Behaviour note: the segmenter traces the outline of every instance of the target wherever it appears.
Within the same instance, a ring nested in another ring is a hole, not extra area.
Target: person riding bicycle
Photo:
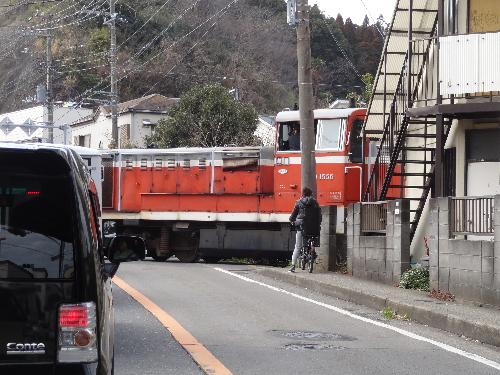
[[[305,218],[305,210],[309,207],[313,207],[319,209],[319,205],[316,199],[312,197],[312,190],[305,186],[302,190],[302,196],[296,202],[290,217],[289,220],[292,225],[295,225],[296,233],[296,241],[295,246],[292,257],[292,265],[289,271],[291,272],[295,272],[295,264],[297,260],[299,253],[303,243],[303,235],[302,230],[303,222]]]

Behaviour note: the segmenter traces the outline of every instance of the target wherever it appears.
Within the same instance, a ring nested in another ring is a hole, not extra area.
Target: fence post
[[[337,246],[337,230],[336,226],[337,222],[338,207],[333,205],[321,206],[322,219],[320,237],[320,246],[316,249],[318,257],[316,261],[318,268],[329,271],[333,271],[337,269],[337,260],[339,256],[339,250]],[[338,210],[342,212],[344,210]]]
[[[348,205],[347,212],[347,271],[349,275],[358,276],[361,270],[364,276],[364,265],[365,259],[360,257],[360,251],[359,247],[361,231],[361,203],[353,203]],[[362,262],[362,270],[361,267],[360,262]]]
[[[429,210],[428,233],[429,259],[429,273],[430,289],[439,290],[439,267],[438,269],[439,261],[439,206],[437,198],[431,198],[429,201]]]
[[[497,220],[494,220],[494,237],[493,260],[493,287],[490,294],[490,299],[496,302],[498,306],[500,299],[500,195],[495,195],[494,200],[494,218]]]
[[[399,283],[402,273],[410,268],[410,201],[406,199],[398,199],[393,201],[388,201],[387,220],[387,239],[390,239],[390,232],[393,231],[392,242],[393,259],[392,278],[392,283],[397,284]],[[391,247],[387,246],[387,251],[391,251]],[[389,224],[393,226],[392,231],[389,227]]]
[[[450,292],[450,281],[451,269],[450,258],[457,255],[451,254],[451,249],[449,241],[450,239],[450,231],[451,211],[452,201],[451,197],[443,197],[441,198],[436,198],[439,207],[438,220],[438,241],[436,250],[430,249],[430,254],[434,253],[434,258],[431,262],[431,254],[429,258],[429,265],[433,265],[438,268],[437,275],[438,286],[437,290],[444,292]]]

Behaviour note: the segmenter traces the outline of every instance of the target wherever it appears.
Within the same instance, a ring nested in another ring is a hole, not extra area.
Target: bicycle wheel
[[[304,252],[304,248],[302,248],[301,250],[300,248],[299,263],[299,268],[303,270],[307,269],[306,268],[306,254]]]
[[[310,251],[309,254],[308,258],[309,262],[308,265],[308,269],[309,273],[312,273],[313,269],[314,261],[314,256],[313,251]]]

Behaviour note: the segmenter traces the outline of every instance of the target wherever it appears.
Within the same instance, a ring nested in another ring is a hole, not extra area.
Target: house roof
[[[162,95],[158,94],[151,94],[151,95],[135,99],[125,102],[118,104],[118,113],[137,112],[142,112],[140,111],[149,112],[166,113],[167,109],[171,106],[178,103],[179,99],[177,98],[168,98]],[[106,114],[111,113],[111,106],[102,106],[101,108],[102,112]]]
[[[159,94],[152,94],[148,96],[135,99],[118,104],[118,114],[124,114],[128,112],[149,112],[161,114],[165,114],[170,106],[178,103],[179,99],[177,98],[168,98]],[[71,126],[76,125],[80,125],[87,122],[95,122],[100,113],[106,116],[111,115],[111,106],[100,106],[99,110],[98,110],[91,115],[84,117],[72,123]]]
[[[99,111],[96,111],[90,115],[86,116],[71,123],[70,126],[77,125],[77,124],[80,125],[84,123],[91,122],[95,122],[96,118],[98,117]]]

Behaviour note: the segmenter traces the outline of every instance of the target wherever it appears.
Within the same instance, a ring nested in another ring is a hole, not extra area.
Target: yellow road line
[[[232,373],[219,361],[200,343],[172,317],[163,310],[156,304],[116,276],[111,280],[118,286],[136,300],[155,316],[180,344],[193,358],[203,370],[206,374],[227,375],[232,375]]]

